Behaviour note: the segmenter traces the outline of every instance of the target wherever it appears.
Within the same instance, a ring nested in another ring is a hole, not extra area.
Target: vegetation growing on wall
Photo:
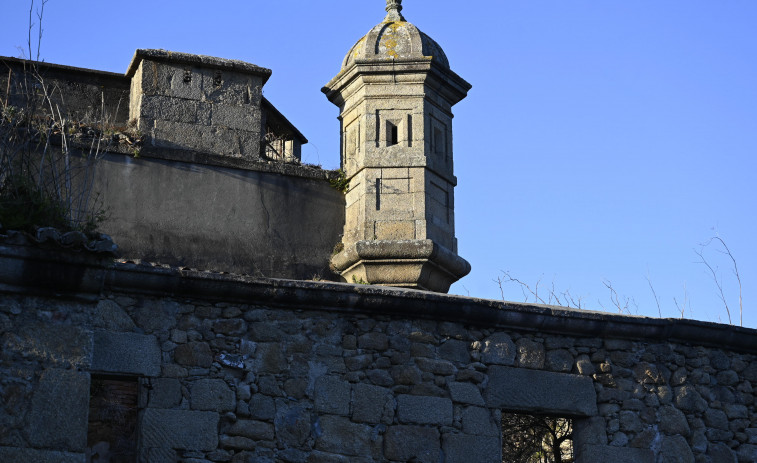
[[[93,189],[94,169],[111,139],[104,137],[107,118],[104,109],[104,96],[101,107],[83,120],[73,121],[68,116],[60,90],[47,82],[39,66],[43,11],[48,0],[43,0],[36,12],[37,24],[33,22],[35,10],[34,1],[30,7],[30,22],[27,53],[37,59],[27,61],[19,73],[8,67],[8,79],[5,98],[0,100],[0,228],[31,232],[40,227],[55,227],[63,231],[77,230],[92,234],[105,217],[105,211]],[[36,26],[36,43],[31,39]]]

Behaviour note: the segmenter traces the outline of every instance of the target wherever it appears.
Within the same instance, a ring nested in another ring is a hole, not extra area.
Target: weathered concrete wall
[[[111,126],[126,126],[128,121],[130,80],[122,74],[78,68],[62,65],[35,62],[0,56],[0,100],[7,104],[19,107],[27,107],[27,98],[31,95],[39,97],[43,94],[42,86],[46,87],[51,101],[59,106],[62,116],[72,122],[92,123],[103,120],[100,114],[104,112],[106,123]],[[49,114],[49,109],[46,104],[42,111]],[[40,98],[35,104],[43,104]]]
[[[500,410],[554,413],[575,418],[577,462],[752,462],[757,460],[757,415],[754,386],[757,381],[757,334],[752,330],[700,322],[629,317],[375,287],[259,279],[119,264],[101,275],[104,293],[93,303],[39,297],[15,279],[0,302],[0,460],[84,462],[87,391],[91,373],[112,373],[144,377],[140,426],[144,461],[321,462],[500,462]]]
[[[145,149],[141,157],[119,154],[107,154],[98,165],[94,191],[99,192],[110,217],[101,227],[119,246],[122,257],[185,267],[271,277],[304,279],[321,278],[338,278],[329,271],[329,259],[335,244],[339,241],[344,221],[344,195],[329,185],[329,172],[300,166],[229,159],[223,157],[175,152]]]

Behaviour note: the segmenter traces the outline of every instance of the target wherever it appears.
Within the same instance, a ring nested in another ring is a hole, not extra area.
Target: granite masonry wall
[[[757,334],[752,330],[701,322],[627,317],[554,307],[506,303],[371,286],[252,278],[129,264],[118,264],[87,273],[79,283],[54,284],[56,297],[24,285],[23,280],[3,274],[0,307],[0,461],[86,462],[88,409],[92,379],[114,374],[139,381],[138,435],[140,462],[187,462],[500,462],[500,411],[539,412],[574,418],[577,462],[757,462],[757,414],[754,388],[757,384]],[[99,286],[100,294],[85,290]]]

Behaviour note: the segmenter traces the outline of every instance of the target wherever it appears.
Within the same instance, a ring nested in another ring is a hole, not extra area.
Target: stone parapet
[[[42,295],[27,285],[8,285],[0,299],[0,424],[0,457],[70,462],[82,461],[90,379],[103,374],[139,379],[139,452],[147,461],[317,461],[440,461],[470,461],[470,449],[476,449],[476,462],[499,463],[501,412],[545,413],[574,418],[576,461],[672,461],[682,455],[685,461],[754,461],[757,423],[754,387],[757,382],[757,331],[689,320],[634,317],[529,304],[506,303],[388,287],[256,278],[116,262],[106,273],[94,302]]]

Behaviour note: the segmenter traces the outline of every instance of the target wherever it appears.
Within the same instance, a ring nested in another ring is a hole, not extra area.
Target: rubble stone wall
[[[115,374],[140,378],[140,451],[144,462],[236,462],[500,462],[500,411],[545,412],[574,418],[577,462],[757,462],[757,412],[754,403],[757,380],[757,356],[747,347],[757,335],[753,331],[700,322],[646,319],[363,286],[205,275],[119,264],[104,278],[104,293],[93,303],[21,293],[0,298],[0,461],[85,462],[89,384],[94,375]],[[634,337],[620,335],[624,326],[649,326]],[[711,338],[712,333],[723,333],[722,341]],[[691,341],[698,331],[702,342]]]

